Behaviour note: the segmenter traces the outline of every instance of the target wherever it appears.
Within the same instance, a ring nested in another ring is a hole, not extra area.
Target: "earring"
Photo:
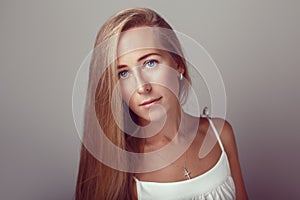
[[[183,80],[183,73],[180,73],[179,81],[180,79],[180,81]]]

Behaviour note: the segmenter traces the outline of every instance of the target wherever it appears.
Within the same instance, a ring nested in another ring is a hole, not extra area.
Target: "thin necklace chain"
[[[184,175],[187,179],[191,179],[191,175],[190,177],[191,172],[189,171],[188,170],[186,166],[187,156],[187,150],[185,153],[185,157],[184,168],[183,166],[184,170]]]
[[[177,165],[177,164],[172,163],[170,164],[183,169],[183,173],[187,180],[191,179],[191,172],[189,171],[188,170],[186,166],[187,156],[187,149],[185,153],[184,152],[185,156],[184,166]],[[165,159],[159,154],[158,154],[161,159],[165,161]]]
[[[187,149],[184,154],[185,154],[185,157],[184,166],[180,166],[176,164],[170,163],[173,165],[180,168],[183,168],[184,176],[185,176],[187,180],[191,179],[191,172],[189,171],[188,170],[186,166],[187,157],[187,153],[188,149]],[[201,116],[206,118],[210,118],[209,110],[207,106],[203,109],[203,114]],[[158,154],[161,159],[165,161],[165,160],[158,152]]]

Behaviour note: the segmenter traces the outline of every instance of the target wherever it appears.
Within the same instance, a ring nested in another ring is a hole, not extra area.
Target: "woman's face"
[[[153,48],[159,46],[158,41],[155,34],[149,29],[134,31],[137,29],[132,29],[124,33],[120,38],[118,46],[118,65],[117,70],[122,96],[124,100],[132,111],[141,118],[147,121],[156,121],[161,119],[166,114],[171,114],[176,111],[179,105],[178,95],[179,91],[179,75],[184,72],[173,59],[167,51]]]

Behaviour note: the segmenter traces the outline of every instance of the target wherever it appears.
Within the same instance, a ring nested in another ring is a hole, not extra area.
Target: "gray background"
[[[21,199],[73,199],[79,158],[80,142],[73,122],[71,101],[74,78],[81,63],[92,47],[98,30],[105,20],[114,13],[124,8],[135,6],[149,7],[154,9],[167,19],[175,29],[194,38],[206,48],[218,66],[226,87],[228,106],[227,118],[233,126],[238,144],[240,160],[247,189],[250,199],[296,199],[300,197],[299,184],[299,176],[300,162],[299,158],[300,142],[299,130],[300,94],[299,86],[300,62],[299,48],[300,42],[300,8],[299,1],[200,1],[140,1],[36,1],[14,1],[2,0],[0,4],[0,93],[1,97],[0,108],[0,129],[1,133],[0,144],[0,199],[10,200]]]

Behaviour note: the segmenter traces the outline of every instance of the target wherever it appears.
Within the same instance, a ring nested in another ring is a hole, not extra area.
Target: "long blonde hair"
[[[116,69],[116,61],[112,61],[116,56],[117,50],[118,38],[114,41],[103,45],[103,42],[117,34],[135,27],[147,26],[152,27],[158,27],[173,30],[171,26],[158,14],[153,10],[145,8],[132,8],[121,11],[110,18],[101,28],[98,34],[95,42],[93,56],[90,68],[86,103],[84,121],[83,139],[85,144],[89,144],[101,152],[106,151],[97,142],[97,134],[94,127],[100,125],[107,138],[115,145],[120,148],[129,151],[139,152],[141,140],[123,133],[116,123],[110,105],[116,106],[117,116],[122,116],[124,107],[121,95],[112,99],[113,91],[118,79]],[[76,200],[128,199],[129,200],[137,198],[135,194],[133,174],[117,170],[103,164],[90,153],[86,146],[82,144],[76,190]],[[173,58],[180,66],[184,68],[184,74],[185,79],[190,80],[186,66],[186,61],[181,55],[183,55],[180,44],[174,32],[174,37],[169,42],[176,46],[176,53],[170,53]],[[113,159],[118,160],[122,160],[115,153]],[[96,113],[96,120],[93,120],[92,112]],[[96,49],[100,44],[102,45],[100,49]],[[182,92],[187,89],[181,88]],[[100,80],[99,73],[102,73]]]

